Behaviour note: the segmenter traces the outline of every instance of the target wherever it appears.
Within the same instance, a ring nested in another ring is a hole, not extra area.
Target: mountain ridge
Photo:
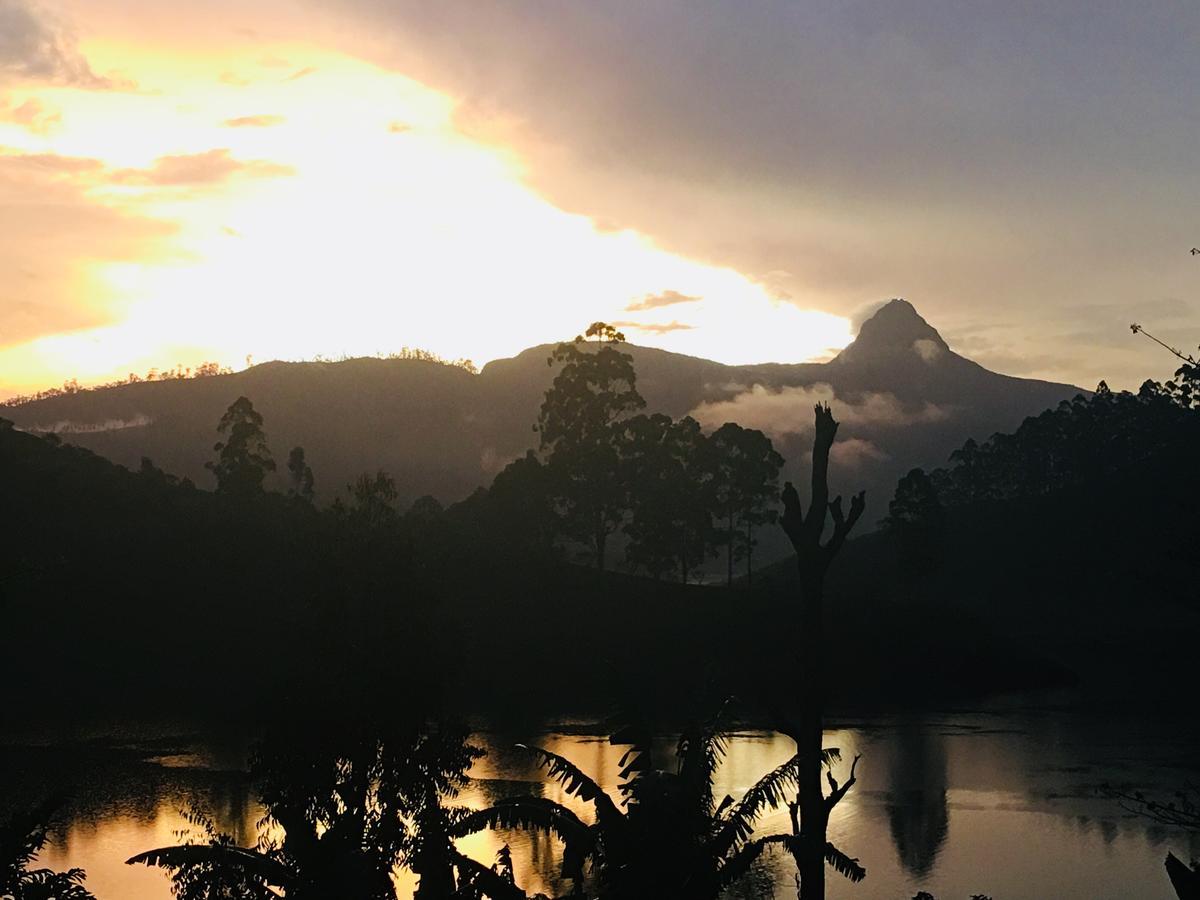
[[[477,375],[457,367],[422,360],[362,358],[336,362],[267,362],[233,374],[123,385],[44,399],[0,410],[22,430],[57,430],[63,438],[132,468],[146,455],[162,468],[208,487],[212,481],[203,464],[211,458],[217,422],[227,406],[241,394],[249,397],[263,416],[268,439],[280,468],[291,446],[303,446],[317,479],[318,498],[331,502],[358,473],[383,469],[394,475],[403,502],[428,493],[449,504],[486,485],[506,463],[537,443],[532,426],[555,370],[545,364],[553,345],[540,345],[486,365]],[[735,365],[629,344],[620,348],[632,356],[648,411],[695,416],[708,428],[729,420],[768,431],[782,454],[797,465],[804,461],[813,402],[830,401],[843,424],[833,472],[839,488],[866,487],[873,496],[870,519],[883,515],[897,476],[912,467],[938,465],[969,437],[985,438],[1082,391],[1074,386],[1001,375],[955,353],[907,301],[891,301],[864,323],[856,340],[830,362]],[[913,346],[921,340],[930,341],[934,351]]]

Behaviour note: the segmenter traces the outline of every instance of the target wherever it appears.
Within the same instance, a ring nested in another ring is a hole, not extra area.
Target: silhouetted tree
[[[1177,790],[1169,801],[1147,796],[1141,792],[1128,792],[1104,786],[1103,790],[1108,796],[1116,798],[1125,810],[1171,828],[1195,834],[1200,833],[1200,789]],[[1200,861],[1193,859],[1190,867],[1169,851],[1165,864],[1166,871],[1179,900],[1200,900]]]
[[[205,465],[216,476],[218,492],[243,497],[261,493],[266,473],[275,471],[276,467],[266,443],[262,416],[255,411],[250,400],[242,395],[230,406],[220,420],[217,431],[226,437],[213,446],[219,457],[216,462],[210,462]]]
[[[47,841],[48,824],[53,812],[53,804],[46,804],[30,812],[15,814],[0,826],[0,898],[15,900],[94,900],[93,896],[83,885],[86,875],[83,869],[73,868],[61,873],[46,868],[30,869]]]
[[[613,340],[597,348],[589,347],[580,335],[574,343],[559,344],[547,362],[562,366],[546,394],[537,425],[561,509],[561,526],[566,536],[590,546],[596,566],[605,569],[607,538],[623,521],[626,503],[618,473],[620,420],[645,405],[636,388],[636,380],[631,357],[614,349],[620,338],[615,332]]]
[[[547,467],[541,463],[531,450],[525,455],[508,464],[495,478],[486,498],[486,505],[495,517],[495,534],[500,538],[525,544],[532,549],[544,551],[552,547],[557,529],[558,519],[556,514],[552,479]]]
[[[884,522],[886,528],[896,537],[900,569],[909,588],[918,579],[932,572],[941,562],[945,533],[945,513],[941,505],[937,490],[929,476],[921,468],[914,468],[899,480],[894,497],[889,504],[889,512]]]
[[[714,512],[721,528],[720,535],[726,545],[727,559],[727,584],[732,585],[735,560],[746,559],[747,580],[752,577],[752,556],[756,541],[754,534],[756,528],[774,521],[776,516],[773,505],[778,489],[778,476],[784,460],[774,449],[769,438],[759,430],[743,428],[735,423],[725,423],[708,438],[706,449],[706,467],[711,469],[711,492]]]
[[[620,434],[621,474],[631,516],[623,528],[629,539],[625,556],[634,567],[646,569],[656,579],[673,567],[679,572],[680,580],[686,583],[695,567],[702,564],[712,543],[712,526],[707,493],[712,474],[705,466],[705,437],[696,421],[688,417],[676,422],[663,414],[639,415],[623,421]]]
[[[587,863],[597,874],[601,895],[608,900],[654,897],[711,900],[744,876],[763,852],[773,847],[794,851],[797,838],[789,833],[753,837],[756,824],[764,812],[781,804],[797,782],[799,758],[794,757],[760,779],[738,800],[728,796],[718,801],[713,791],[714,774],[728,747],[719,715],[688,726],[677,740],[674,768],[657,765],[652,748],[653,728],[637,720],[615,730],[609,741],[628,748],[621,761],[619,798],[611,796],[567,758],[543,749],[521,745],[568,794],[592,805],[595,824],[588,824],[568,807],[544,797],[516,797],[503,800],[490,808],[469,814],[455,830],[461,836],[486,828],[519,828],[551,834],[564,842],[562,875],[581,886]],[[839,857],[835,860],[855,881],[862,876],[857,862]]]
[[[801,900],[822,900],[825,896],[825,871],[828,821],[831,811],[855,783],[854,765],[845,783],[840,785],[830,772],[826,774],[831,790],[828,796],[823,793],[821,774],[825,759],[822,737],[825,682],[824,587],[828,569],[865,509],[865,493],[854,495],[847,516],[840,496],[829,501],[828,471],[829,455],[839,427],[827,405],[816,405],[812,463],[810,504],[807,516],[803,514],[799,495],[789,481],[782,492],[784,512],[780,522],[795,551],[800,583],[795,652],[799,658],[798,687],[800,706],[798,723],[783,718],[779,728],[797,742],[799,761],[799,783],[796,802],[791,808],[793,829],[797,836],[796,859],[800,875]],[[826,544],[820,543],[828,517],[833,519],[833,532]]]
[[[595,338],[601,342],[623,342],[626,340],[625,335],[613,326],[606,323],[597,321],[592,323],[586,331],[584,336],[587,338]]]
[[[314,479],[311,467],[306,463],[304,447],[297,446],[290,451],[287,464],[290,482],[290,495],[311,504],[314,497]]]
[[[362,726],[341,721],[315,733],[310,730],[276,733],[258,749],[251,767],[267,817],[257,847],[239,848],[200,818],[206,841],[150,850],[132,857],[128,863],[159,866],[171,872],[174,891],[181,900],[212,900],[287,897],[291,900],[326,900],[343,897],[367,900],[397,900],[392,872],[397,865],[411,870],[420,879],[414,900],[454,900],[482,895],[498,900],[516,900],[526,895],[491,869],[458,853],[449,835],[467,811],[448,805],[465,783],[467,769],[483,752],[467,743],[465,730],[450,725],[416,729],[410,725]]]
[[[943,506],[955,506],[973,502],[1045,495],[1068,486],[1098,481],[1141,467],[1161,465],[1164,459],[1171,460],[1200,435],[1200,412],[1180,402],[1170,386],[1147,380],[1136,393],[1113,391],[1102,381],[1090,398],[1080,395],[1038,415],[1027,418],[1013,434],[995,434],[982,444],[969,440],[951,455],[949,468],[936,470],[928,474]]]
[[[350,496],[350,503],[346,511],[351,521],[362,527],[371,530],[396,523],[398,516],[395,506],[398,494],[394,479],[387,473],[379,469],[373,476],[367,473],[362,474],[346,488]]]
[[[432,522],[439,522],[444,518],[445,510],[441,502],[431,495],[423,495],[415,500],[405,514],[406,518],[419,525],[427,525]]]

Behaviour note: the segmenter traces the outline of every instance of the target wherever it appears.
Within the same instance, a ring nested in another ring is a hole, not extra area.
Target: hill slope
[[[356,359],[342,362],[268,363],[235,374],[188,380],[142,383],[58,397],[2,410],[21,430],[57,430],[64,439],[132,467],[145,455],[164,469],[208,486],[212,479],[202,466],[211,458],[216,424],[225,408],[240,395],[249,396],[263,416],[271,446],[281,464],[291,446],[303,445],[316,475],[318,496],[328,502],[358,473],[383,468],[395,477],[403,500],[430,493],[446,503],[463,498],[537,441],[531,427],[554,373],[546,364],[551,347],[539,346],[487,365],[480,374],[418,360]],[[677,416],[692,414],[708,427],[732,421],[768,431],[785,457],[799,463],[807,449],[813,401],[832,400],[843,423],[834,457],[834,479],[840,488],[867,488],[872,497],[869,517],[881,515],[898,475],[915,465],[937,465],[968,437],[984,438],[1079,392],[1072,386],[997,375],[954,353],[907,301],[895,300],[864,324],[857,339],[836,358],[826,363],[731,366],[645,347],[629,346],[649,409]]]

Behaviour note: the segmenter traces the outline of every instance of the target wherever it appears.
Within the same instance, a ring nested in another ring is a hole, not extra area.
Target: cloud
[[[889,455],[870,441],[858,438],[849,439],[836,441],[830,449],[830,459],[832,464],[844,468],[858,469],[869,463],[880,462],[889,459]]]
[[[9,172],[22,171],[50,176],[72,176],[90,173],[100,173],[104,168],[102,161],[91,158],[67,156],[50,153],[29,154],[25,153],[5,153],[4,148],[0,146],[0,162]]]
[[[75,37],[67,27],[41,8],[23,0],[0,0],[0,78],[7,76],[25,80],[55,83],[87,88],[111,88],[117,86],[112,80],[98,75],[93,71],[85,57],[77,50]]]
[[[238,176],[261,178],[280,177],[294,175],[296,171],[290,167],[264,160],[241,161],[232,157],[228,149],[214,149],[203,153],[164,156],[157,159],[150,168],[142,169],[124,169],[113,172],[110,179],[115,183],[122,184],[156,186],[182,186],[216,184]]]
[[[144,427],[152,424],[152,419],[144,414],[138,414],[129,419],[110,418],[100,422],[90,423],[83,423],[70,420],[62,420],[49,424],[38,424],[21,427],[16,430],[37,434],[51,433],[60,434],[77,434],[98,433]]]
[[[701,301],[702,297],[686,295],[674,290],[667,290],[657,294],[647,294],[641,300],[636,301],[625,307],[626,311],[646,311],[676,304]]]
[[[30,98],[15,106],[0,97],[0,120],[18,125],[35,134],[44,136],[57,128],[63,122],[61,113],[50,111],[36,98]]]
[[[0,235],[0,273],[22,274],[0,280],[0,348],[48,335],[99,326],[113,321],[101,291],[88,275],[93,263],[139,261],[161,254],[176,225],[111,208],[89,193],[104,173],[104,165],[99,160],[50,154],[17,154],[0,152]]]
[[[224,127],[237,128],[258,128],[271,127],[283,124],[286,120],[285,116],[265,114],[258,114],[227,119],[222,123]]]
[[[950,416],[951,410],[928,402],[916,407],[904,405],[891,393],[872,392],[839,399],[829,384],[818,383],[810,386],[789,386],[775,391],[758,383],[730,399],[704,402],[689,414],[705,427],[717,427],[726,422],[735,422],[745,427],[758,429],[774,437],[790,434],[805,434],[813,429],[812,407],[817,403],[829,403],[840,423],[848,427],[876,426],[890,427],[942,421]]]
[[[641,323],[630,321],[617,321],[612,323],[614,327],[631,329],[646,333],[658,335],[694,329],[692,325],[675,321],[668,323]]]
[[[926,338],[915,340],[913,345],[913,351],[925,362],[931,365],[938,361],[945,352],[942,346],[936,341]]]
[[[932,3],[927,0],[822,4],[769,0],[748,4],[714,0],[540,4],[535,13],[513,0],[429,4],[420,0],[340,0],[336,7],[372,58],[458,99],[456,126],[509,149],[521,160],[530,184],[557,206],[613,228],[638,231],[665,249],[742,272],[798,306],[846,315],[870,298],[907,295],[930,320],[952,328],[1001,308],[1019,313],[1033,354],[1050,350],[1040,332],[1065,308],[1090,299],[1185,293],[1195,286],[1195,262],[1178,257],[1196,242],[1187,231],[1200,197],[1193,169],[1192,85],[1200,81],[1200,54],[1195,54],[1196,13],[1168,0],[1131,4]],[[1078,379],[1092,384],[1104,366],[1093,354]]]
[[[309,66],[300,69],[287,76],[285,80],[288,81],[296,81],[306,77],[317,72],[318,68],[314,66]]]

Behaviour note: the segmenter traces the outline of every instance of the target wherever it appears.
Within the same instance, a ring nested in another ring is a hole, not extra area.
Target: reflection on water
[[[830,875],[830,898],[908,898],[921,889],[947,900],[984,892],[1005,900],[1056,898],[1173,898],[1161,865],[1168,848],[1183,856],[1200,854],[1200,844],[1128,815],[1095,791],[1104,782],[1133,784],[1160,792],[1195,775],[1196,734],[1173,723],[1125,723],[1054,713],[966,714],[935,718],[891,718],[854,723],[827,735],[827,744],[864,756],[858,767],[859,784],[835,810],[830,839],[867,865],[868,880],[855,886]],[[0,805],[18,807],[37,797],[69,792],[73,799],[41,862],[56,868],[82,865],[99,900],[166,900],[170,895],[166,876],[159,871],[122,865],[135,852],[178,841],[182,810],[195,806],[212,813],[219,827],[244,845],[253,844],[260,810],[242,768],[246,744],[179,740],[74,744],[53,749],[0,748]],[[473,782],[461,800],[478,807],[515,794],[544,795],[586,814],[588,808],[543,779],[527,755],[512,746],[518,741],[535,742],[576,762],[606,789],[615,792],[621,750],[593,736],[562,728],[535,734],[486,733],[472,739],[490,751],[472,770]],[[505,842],[512,847],[521,886],[550,893],[564,887],[558,879],[559,845],[549,836],[517,832],[474,835],[459,847],[487,864]],[[718,775],[717,796],[739,794],[795,751],[790,741],[772,733],[750,732],[737,735]],[[770,857],[739,890],[740,897],[795,897],[793,867],[787,856]],[[785,811],[764,818],[762,832],[788,830]],[[664,740],[661,759],[671,759],[672,744]]]
[[[897,726],[892,738],[886,745],[887,757],[888,798],[886,805],[891,837],[898,857],[905,870],[917,879],[922,879],[930,874],[948,833],[947,768],[943,737],[925,728],[917,721],[906,719]]]

